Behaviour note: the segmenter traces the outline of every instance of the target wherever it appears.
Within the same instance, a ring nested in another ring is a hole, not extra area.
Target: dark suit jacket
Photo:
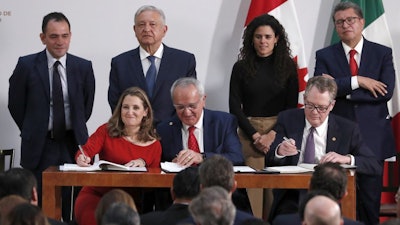
[[[167,119],[175,114],[175,110],[171,98],[170,89],[174,81],[182,77],[196,77],[196,64],[194,55],[190,53],[169,47],[164,44],[164,52],[161,61],[160,67],[158,71],[153,96],[150,100],[153,108],[155,120],[156,123],[162,120]],[[113,112],[121,93],[126,89],[133,86],[137,86],[144,90],[148,95],[148,92],[139,52],[139,47],[135,49],[121,54],[113,58],[111,62],[111,66],[108,95],[108,99],[110,106]]]
[[[219,154],[222,155],[231,161],[234,165],[243,165],[244,161],[241,149],[241,144],[237,132],[237,126],[238,126],[236,118],[232,115],[228,113],[204,109],[203,124],[204,134],[203,135],[204,150],[206,157],[210,157],[215,154]],[[157,131],[161,138],[162,150],[162,161],[171,161],[183,149],[181,127],[182,129],[182,123],[176,115],[168,120],[161,122],[157,127]]]
[[[169,208],[164,211],[156,211],[148,213],[145,214],[141,216],[141,225],[175,225],[180,221],[190,216],[190,213],[188,209],[188,205],[182,204],[172,204]]]
[[[243,222],[247,220],[253,219],[256,218],[252,215],[246,212],[236,209],[236,212],[233,225],[239,225]],[[180,221],[177,225],[182,224],[196,224],[192,216],[189,217]]]
[[[372,152],[362,140],[358,125],[351,121],[330,113],[328,122],[327,141],[326,152],[334,151],[342,155],[352,154],[355,159],[356,169],[357,173],[372,175],[381,174],[382,168]],[[304,127],[305,127],[305,117],[303,109],[292,109],[281,112],[278,116],[277,123],[274,130],[277,132],[275,140],[272,144],[269,152],[267,153],[266,160],[266,166],[297,165],[299,158],[299,154],[292,156],[288,156],[281,159],[276,158],[275,154],[277,147],[282,141],[284,136],[295,140],[297,148],[301,149],[302,140]],[[280,202],[287,198],[287,190],[276,189],[274,192],[274,199],[270,217],[272,220],[276,213],[277,208],[284,203]],[[294,202],[298,202],[298,200],[294,200]]]
[[[395,155],[395,145],[394,138],[391,126],[387,103],[392,98],[395,82],[395,73],[393,64],[392,49],[369,41],[364,39],[363,47],[359,69],[359,75],[371,78],[382,82],[386,84],[388,93],[384,96],[379,95],[376,99],[368,90],[361,88],[351,91],[351,75],[348,62],[343,48],[341,42],[330,46],[316,52],[316,63],[314,75],[329,74],[334,77],[338,87],[338,93],[335,106],[332,112],[338,115],[342,116],[358,123],[364,140],[377,157],[382,160]],[[352,95],[350,99],[345,98],[348,94]]]
[[[286,214],[277,216],[277,217],[273,220],[271,225],[286,225],[290,224],[291,225],[301,225],[301,219],[298,213],[294,213],[290,214]],[[344,225],[363,225],[364,223],[346,218],[344,218],[343,217]]]
[[[48,66],[46,51],[44,51],[31,55],[20,57],[15,69],[9,80],[10,85],[9,92],[8,107],[13,118],[20,130],[22,139],[21,148],[21,164],[24,168],[33,169],[37,166],[41,157],[48,129],[50,108],[50,90]],[[71,118],[71,123],[77,143],[84,144],[88,137],[88,133],[86,123],[91,116],[95,90],[95,80],[91,62],[73,55],[67,53],[66,68]]]

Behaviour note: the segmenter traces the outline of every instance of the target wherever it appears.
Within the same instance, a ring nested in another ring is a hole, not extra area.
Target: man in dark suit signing
[[[155,124],[170,117],[175,113],[169,93],[170,87],[175,80],[181,77],[187,77],[191,76],[196,77],[196,64],[194,55],[187,52],[169,47],[161,42],[166,33],[168,28],[165,22],[165,16],[163,11],[153,6],[146,5],[139,8],[136,13],[133,29],[140,46],[134,49],[121,54],[113,58],[111,62],[111,66],[108,95],[108,99],[110,106],[113,111],[122,92],[127,88],[133,86],[137,86],[144,90],[150,99],[154,112]]]
[[[95,80],[91,62],[67,53],[71,38],[70,23],[63,13],[54,12],[47,15],[43,18],[41,40],[46,47],[44,51],[31,55],[20,57],[13,73],[9,80],[9,94],[8,105],[11,115],[21,132],[21,166],[33,172],[38,182],[38,198],[40,203],[42,194],[42,173],[46,168],[66,163],[73,163],[75,153],[78,148],[78,144],[84,144],[89,136],[86,124],[92,112],[95,89]],[[68,203],[69,199],[67,191],[63,191],[63,215],[64,221],[69,221],[69,208]]]
[[[243,165],[244,161],[241,149],[241,144],[237,132],[237,121],[235,117],[229,113],[205,109],[206,97],[203,85],[196,79],[191,77],[179,78],[174,82],[171,88],[171,97],[176,111],[176,115],[160,123],[157,127],[157,131],[161,138],[162,152],[162,156],[161,161],[173,161],[183,166],[200,165],[205,159],[214,155],[221,155],[229,160],[235,165]],[[245,189],[239,189],[234,195],[233,199],[236,206],[244,210],[251,210]]]
[[[342,2],[335,6],[332,16],[335,28],[341,41],[316,52],[316,62],[314,75],[321,75],[333,78],[339,87],[335,107],[332,112],[358,123],[363,138],[368,146],[382,165],[385,159],[395,156],[396,150],[387,103],[392,98],[395,82],[395,72],[393,62],[392,49],[367,40],[361,35],[366,22],[361,9],[357,4],[350,2]],[[379,218],[380,200],[382,188],[382,173],[370,178],[371,183],[367,184],[368,191],[358,193],[357,199],[360,200],[357,209],[357,217],[368,225],[379,224]]]
[[[266,165],[270,166],[291,165],[296,165],[299,163],[322,163],[331,162],[356,166],[356,170],[357,174],[375,175],[381,173],[382,167],[374,157],[372,152],[363,141],[358,126],[354,122],[330,113],[334,107],[337,88],[335,81],[326,77],[318,76],[310,79],[307,84],[304,95],[305,108],[284,111],[279,114],[276,126],[275,125],[276,137],[266,157]],[[296,190],[290,190],[274,189],[274,200],[269,219],[272,221],[276,215],[297,212],[300,192]],[[365,181],[368,177],[361,179],[357,179],[357,187],[363,187]],[[357,191],[366,191],[362,189]]]

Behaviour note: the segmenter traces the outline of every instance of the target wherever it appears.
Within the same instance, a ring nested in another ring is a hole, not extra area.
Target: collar
[[[146,59],[146,58],[151,55],[145,50],[145,49],[140,46],[139,49],[140,59],[142,60]],[[156,52],[155,52],[154,56],[159,59],[161,59],[163,54],[164,49],[164,45],[162,43]]]
[[[357,54],[361,55],[363,46],[364,38],[363,36],[361,39],[355,47],[354,49],[357,51]],[[347,56],[352,48],[343,42],[342,41],[342,46],[346,54]]]
[[[60,62],[64,69],[65,67],[66,69],[66,62],[67,54],[66,54],[60,58],[58,59],[54,58],[46,48],[46,54],[47,58],[48,68],[52,68],[54,64],[57,60]]]
[[[199,130],[203,129],[203,121],[204,113],[204,109],[203,109],[200,117],[199,120],[194,126],[195,127],[198,129],[201,129]],[[182,123],[184,130],[187,131],[190,126],[186,125],[187,124]]]
[[[316,127],[315,128],[316,133],[320,136],[326,132],[327,132],[328,125],[329,115],[328,115],[325,120],[320,126]],[[311,124],[306,120],[308,119],[305,119],[306,125],[306,130],[309,130],[311,128]]]

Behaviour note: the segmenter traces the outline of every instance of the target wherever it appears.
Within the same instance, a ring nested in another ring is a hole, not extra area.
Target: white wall
[[[1,0],[0,13],[0,148],[14,148],[18,150],[14,164],[19,166],[19,154],[20,142],[19,131],[11,117],[7,108],[8,96],[8,80],[14,69],[19,56],[25,55],[41,51],[45,48],[40,41],[39,36],[43,15],[53,11],[61,11],[69,18],[73,35],[69,52],[88,59],[92,60],[96,79],[96,93],[93,113],[88,123],[90,134],[111,115],[107,100],[108,78],[111,58],[120,53],[134,48],[138,45],[132,29],[134,14],[137,8],[145,4],[151,4],[163,9],[167,18],[168,32],[164,40],[165,44],[194,53],[196,57],[198,78],[205,84],[207,95],[207,108],[228,111],[228,92],[229,80],[232,66],[236,60],[245,18],[251,0],[171,0],[167,1],[157,0],[127,0],[105,1],[92,0],[70,1],[59,1],[43,0],[39,1],[21,0]],[[313,75],[315,51],[327,45],[330,41],[332,26],[330,17],[332,6],[339,0],[294,0],[303,37],[309,73]],[[400,38],[400,16],[395,10],[400,4],[397,0],[383,0],[389,26],[394,44],[395,55],[400,56],[398,42]]]

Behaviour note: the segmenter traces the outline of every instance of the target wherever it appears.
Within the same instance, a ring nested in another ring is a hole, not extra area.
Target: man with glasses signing
[[[335,107],[332,112],[358,123],[362,137],[382,166],[385,159],[395,156],[396,151],[393,132],[391,126],[391,118],[388,111],[387,102],[392,98],[395,82],[395,73],[393,62],[392,49],[367,40],[361,35],[365,22],[362,11],[358,5],[350,2],[340,2],[333,11],[333,20],[336,30],[341,41],[316,52],[316,63],[314,76],[320,75],[329,77],[335,80],[338,86],[338,92]],[[368,190],[358,193],[357,217],[366,224],[379,224],[379,218],[380,200],[382,188],[382,173],[367,179],[372,183],[366,184]],[[363,176],[357,178],[363,179]]]
[[[304,95],[305,109],[293,109],[284,111],[279,114],[275,128],[276,134],[275,140],[266,156],[266,166],[296,165],[300,163],[320,163],[331,162],[356,166],[356,170],[357,174],[373,175],[379,174],[382,169],[372,152],[364,143],[361,137],[360,131],[356,123],[330,113],[335,105],[335,99],[337,91],[337,86],[333,79],[321,76],[317,76],[310,79],[307,84]],[[300,198],[300,191],[291,189],[293,190],[273,189],[274,199],[269,219],[271,222],[276,215],[294,213],[298,211],[298,205]],[[358,187],[364,184],[358,183]]]

